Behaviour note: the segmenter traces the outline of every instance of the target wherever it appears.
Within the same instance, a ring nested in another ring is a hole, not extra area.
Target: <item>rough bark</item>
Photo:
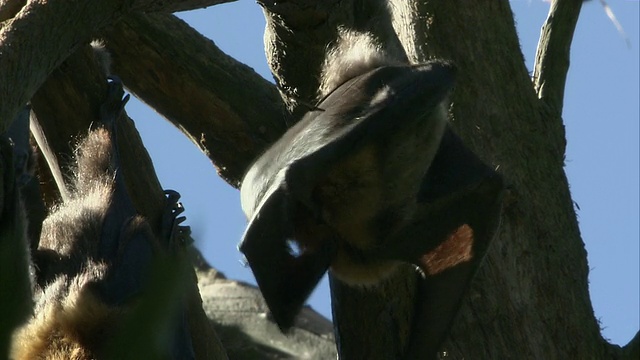
[[[629,360],[636,359],[640,358],[640,332],[637,332],[633,339],[625,346],[621,350],[621,354],[619,358],[623,360]]]
[[[0,0],[0,21],[6,20],[16,15],[19,10],[23,7],[27,0]]]
[[[231,359],[335,359],[337,355],[332,325],[330,321],[308,307],[303,308],[294,326],[288,334],[282,334],[274,322],[267,317],[267,307],[258,288],[251,285],[226,279],[213,269],[200,267],[197,272],[199,280],[198,284],[204,300],[204,307],[223,343]]]
[[[8,123],[22,106],[26,103],[54,69],[58,67],[78,46],[88,41],[96,31],[116,22],[124,16],[134,11],[174,9],[181,3],[161,0],[141,0],[133,1],[117,0],[72,2],[61,0],[29,0],[15,13],[19,6],[12,2],[1,3],[2,16],[8,18],[16,13],[12,18],[3,23],[0,30],[0,94],[0,132],[4,132]],[[221,1],[205,2],[197,2],[190,0],[184,2],[190,6],[219,3]]]
[[[199,9],[224,3],[234,2],[238,0],[186,0],[174,1],[156,0],[148,4],[145,4],[143,9],[146,13],[150,12],[171,13]]]
[[[393,9],[404,10],[400,18],[401,40],[409,45],[409,57],[419,62],[431,57],[442,57],[454,60],[461,72],[453,101],[453,123],[457,131],[473,149],[485,159],[498,166],[510,184],[512,198],[504,212],[501,231],[475,281],[444,350],[453,358],[471,357],[492,358],[521,358],[605,358],[610,356],[611,349],[601,336],[588,293],[586,253],[581,238],[563,167],[566,141],[561,117],[562,97],[568,64],[569,46],[580,5],[575,2],[571,11],[556,14],[555,22],[563,27],[553,31],[565,33],[559,51],[548,54],[547,70],[551,75],[542,78],[556,77],[547,86],[548,96],[540,96],[544,102],[537,99],[520,51],[511,10],[507,1],[471,4],[455,2],[433,1],[420,4],[397,1]],[[547,38],[552,25],[548,24],[540,44],[557,40]]]

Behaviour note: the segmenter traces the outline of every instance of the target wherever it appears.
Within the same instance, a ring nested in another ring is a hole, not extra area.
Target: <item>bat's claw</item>
[[[100,120],[106,125],[112,127],[123,112],[124,108],[130,97],[128,93],[125,97],[124,94],[123,84],[120,78],[116,76],[110,76],[109,79],[107,96],[105,101],[100,108]]]
[[[169,189],[165,190],[164,189],[164,193],[167,198],[168,201],[172,203],[173,203],[177,202],[180,198],[181,196],[177,191]]]
[[[177,191],[171,190],[165,190],[166,202],[163,218],[163,229],[164,239],[168,240],[170,246],[187,246],[193,243],[193,239],[191,237],[191,230],[189,226],[181,225],[186,220],[186,216],[178,216],[185,211],[184,207],[180,201],[180,195]]]

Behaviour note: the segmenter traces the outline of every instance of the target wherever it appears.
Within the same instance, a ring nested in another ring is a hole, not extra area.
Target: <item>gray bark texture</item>
[[[586,257],[564,171],[565,138],[561,111],[571,41],[582,0],[555,0],[542,33],[532,80],[525,66],[508,1],[324,0],[260,1],[267,21],[264,47],[277,86],[268,83],[249,68],[223,53],[210,41],[168,12],[212,5],[223,1],[124,1],[0,0],[0,115],[0,134],[28,101],[33,105],[34,137],[43,137],[63,170],[72,155],[73,142],[90,127],[107,87],[88,45],[90,38],[101,37],[113,58],[112,72],[122,78],[128,89],[178,127],[206,155],[227,183],[237,188],[250,162],[297,120],[316,99],[320,67],[327,47],[336,40],[338,27],[371,32],[398,60],[418,63],[433,58],[453,59],[458,68],[458,80],[452,100],[451,122],[457,134],[487,163],[495,165],[507,181],[510,190],[504,205],[501,227],[464,301],[440,356],[447,359],[637,359],[640,340],[636,337],[623,349],[603,339],[589,299]],[[265,308],[255,288],[219,277],[214,270],[201,264],[189,280],[189,322],[198,359],[305,358],[331,359],[336,357],[336,344],[342,359],[394,359],[405,354],[415,316],[416,273],[408,265],[377,289],[352,289],[332,280],[336,338],[327,320],[306,308],[291,337],[280,336],[265,315]],[[129,189],[138,211],[158,223],[163,196],[153,166],[131,121],[118,134],[121,147],[130,154],[122,157]],[[51,173],[39,171],[47,204],[60,198]],[[0,243],[2,253],[11,244]]]

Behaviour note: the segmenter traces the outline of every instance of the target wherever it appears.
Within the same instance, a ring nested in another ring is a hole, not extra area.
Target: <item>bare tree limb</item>
[[[211,320],[224,344],[231,359],[337,359],[332,323],[309,307],[303,308],[293,328],[286,334],[281,333],[273,321],[264,315],[268,310],[263,297],[258,288],[241,282],[228,280],[213,270],[199,268],[197,274],[206,312]]]
[[[11,18],[15,16],[18,12],[25,4],[27,0],[0,0],[0,22],[4,21]]]
[[[573,0],[553,0],[551,5],[548,16],[542,28],[536,55],[533,76],[534,88],[539,98],[550,108],[554,115],[560,117],[562,113],[565,85],[570,62],[570,49],[575,29],[583,1]]]
[[[77,46],[89,40],[92,32],[113,22],[128,10],[123,1],[92,1],[72,2],[57,0],[32,0],[27,3],[14,18],[8,20],[0,30],[0,99],[0,133],[5,130],[8,122],[12,119],[18,109],[26,103],[54,69],[58,67]],[[74,14],[72,22],[69,17],[70,12]]]
[[[114,71],[121,76],[127,88],[170,121],[184,133],[211,159],[221,176],[232,185],[237,187],[247,167],[260,152],[283,133],[286,127],[285,112],[274,86],[254,72],[251,68],[235,60],[222,52],[208,39],[204,37],[181,20],[172,15],[155,14],[130,16],[105,34],[106,46],[112,54]]]
[[[56,68],[81,44],[88,42],[96,31],[116,22],[123,16],[134,10],[141,11],[150,8],[158,12],[170,4],[172,10],[178,6],[169,1],[151,0],[126,1],[122,0],[93,0],[73,2],[61,0],[30,0],[14,17],[4,23],[0,29],[0,100],[0,133],[4,131],[18,109],[26,103],[45,80],[50,72]],[[195,1],[191,0],[183,3],[193,5]]]

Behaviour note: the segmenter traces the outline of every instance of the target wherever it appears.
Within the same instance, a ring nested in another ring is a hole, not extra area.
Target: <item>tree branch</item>
[[[170,121],[191,139],[213,162],[222,178],[234,186],[238,186],[246,169],[258,154],[285,131],[286,125],[282,103],[274,86],[257,74],[252,69],[223,53],[213,43],[173,15],[154,14],[131,16],[121,22],[105,35],[106,45],[112,55],[114,71],[122,78],[127,88]]]
[[[4,132],[8,124],[20,108],[25,105],[51,72],[56,68],[81,44],[86,43],[97,30],[114,23],[123,16],[134,10],[141,11],[148,9],[160,11],[168,6],[173,9],[179,6],[170,1],[156,0],[139,0],[135,1],[115,0],[92,0],[71,2],[63,0],[30,0],[16,15],[5,23],[0,30],[0,104],[0,133]],[[218,2],[198,2],[190,0],[180,3],[189,4],[212,4]],[[8,9],[10,15],[14,10]]]
[[[127,10],[122,1],[93,1],[71,2],[60,0],[31,0],[21,9],[15,17],[7,21],[0,30],[0,111],[0,133],[4,130],[19,108],[26,103],[54,69],[58,67],[80,44],[88,41],[93,31],[115,21]],[[71,22],[69,14],[74,14]]]
[[[634,360],[640,358],[640,332],[637,332],[636,334],[630,342],[622,348],[621,359],[624,360]]]
[[[286,334],[282,334],[272,320],[265,316],[268,310],[263,297],[258,288],[241,282],[228,280],[214,271],[201,268],[197,271],[199,285],[204,301],[204,308],[226,348],[231,359],[337,359],[332,323],[309,307],[302,308],[294,327]]]
[[[27,0],[0,0],[0,22],[4,21],[13,17],[17,14],[19,10],[23,7]]]
[[[540,99],[552,110],[554,115],[560,117],[562,113],[565,85],[570,62],[570,49],[575,29],[583,1],[573,0],[554,0],[551,5],[548,16],[542,28],[535,61],[533,76],[534,88]]]

